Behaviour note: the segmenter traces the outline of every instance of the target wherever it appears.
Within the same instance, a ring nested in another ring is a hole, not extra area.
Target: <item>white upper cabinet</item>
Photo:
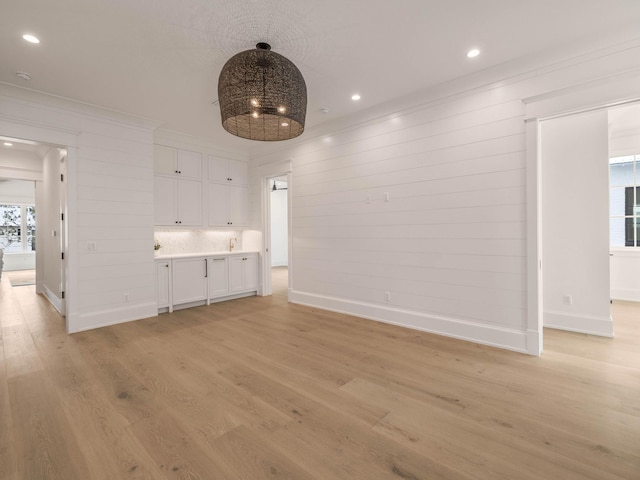
[[[213,227],[236,226],[247,226],[249,222],[248,187],[241,186],[214,184],[216,183],[209,183],[208,188],[208,225]]]
[[[245,162],[219,157],[212,155],[208,155],[208,180],[211,182],[240,185],[248,185],[248,166]]]
[[[202,213],[203,201],[202,182],[198,181],[171,178],[157,175],[154,179],[154,224],[165,226],[201,226],[203,222],[203,217]]]
[[[154,145],[154,172],[157,174],[179,176],[183,178],[202,179],[202,154],[200,153],[159,145]]]

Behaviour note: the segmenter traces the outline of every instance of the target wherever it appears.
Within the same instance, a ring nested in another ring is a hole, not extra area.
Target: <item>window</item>
[[[32,205],[0,205],[0,247],[4,249],[5,253],[24,253],[34,251],[36,247],[35,238],[36,227],[35,222],[35,207]]]
[[[610,158],[610,247],[640,247],[640,154]]]

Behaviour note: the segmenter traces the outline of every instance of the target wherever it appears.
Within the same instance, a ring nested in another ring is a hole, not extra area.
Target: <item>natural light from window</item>
[[[640,154],[610,158],[610,176],[609,180],[610,188],[610,247],[640,247],[640,241]]]
[[[35,218],[35,207],[32,205],[0,205],[0,248],[3,248],[5,253],[26,253],[35,251],[36,247],[35,236],[36,229]]]

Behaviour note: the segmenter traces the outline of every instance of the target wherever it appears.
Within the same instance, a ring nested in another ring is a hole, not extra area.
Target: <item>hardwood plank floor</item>
[[[274,270],[274,296],[248,298],[164,314],[158,317],[69,336],[64,333],[64,321],[30,285],[12,288],[4,275],[0,284],[0,480],[72,479],[368,479],[437,480],[551,479],[636,480],[640,478],[640,304],[617,302],[612,306],[617,338],[609,339],[546,329],[544,355],[536,358],[297,305],[286,303],[286,269]]]

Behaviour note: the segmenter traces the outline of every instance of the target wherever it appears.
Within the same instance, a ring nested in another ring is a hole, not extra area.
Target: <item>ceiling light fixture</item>
[[[359,94],[355,94],[350,98],[354,101],[357,101],[361,99],[361,96]]]
[[[477,57],[480,53],[480,50],[476,48],[473,48],[467,52],[467,57],[469,58],[473,58]]]
[[[9,147],[13,146],[13,143],[9,142],[4,142],[3,145],[7,147]]]
[[[289,60],[283,56],[272,51],[269,44],[260,42],[256,45],[256,49],[241,52],[229,59],[223,67],[218,80],[218,94],[223,128],[231,134],[251,140],[272,141],[285,140],[297,137],[304,132],[307,101],[307,91],[304,79],[298,68]]]
[[[35,44],[41,43],[40,42],[40,41],[36,36],[29,34],[23,34],[22,37],[25,41]]]

